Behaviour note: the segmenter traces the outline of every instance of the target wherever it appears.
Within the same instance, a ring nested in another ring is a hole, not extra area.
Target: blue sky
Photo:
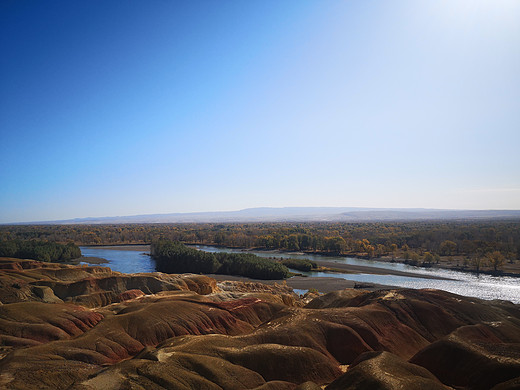
[[[386,1],[156,1],[132,1],[3,1],[0,5],[0,222],[10,222],[156,213],[231,210],[262,206],[320,206],[419,207],[477,209],[520,209],[520,2],[514,0]]]

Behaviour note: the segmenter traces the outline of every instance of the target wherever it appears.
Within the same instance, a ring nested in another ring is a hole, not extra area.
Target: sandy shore
[[[117,245],[95,246],[84,246],[96,249],[112,250],[127,251],[134,251],[145,252],[149,253],[150,251],[150,245],[140,244],[136,245]]]
[[[420,278],[427,279],[446,280],[450,280],[449,278],[445,278],[432,275],[426,275],[403,271],[367,266],[344,264],[329,261],[325,261],[313,259],[314,262],[321,266],[337,269],[347,273],[360,273],[365,274],[386,275],[390,275],[410,277]]]
[[[475,268],[470,264],[464,265],[464,259],[461,257],[452,257],[442,256],[438,264],[432,264],[432,269],[442,269],[475,274],[476,272]],[[520,261],[516,260],[512,262],[505,261],[500,267],[498,272],[494,272],[488,263],[483,265],[480,271],[481,274],[485,274],[497,276],[501,276],[520,277]],[[392,260],[392,258],[388,256],[384,256],[373,260],[389,263],[392,262],[405,263],[405,259],[401,258],[396,258]]]
[[[74,259],[70,261],[66,262],[66,264],[77,265],[79,265],[81,262],[93,265],[98,264],[106,264],[110,263],[109,260],[103,258],[95,257],[83,256],[80,258]]]
[[[395,289],[400,287],[391,286],[372,283],[357,282],[338,278],[328,277],[305,277],[297,276],[284,280],[261,280],[238,276],[214,274],[206,274],[206,276],[213,278],[219,281],[231,280],[233,281],[258,282],[266,284],[285,284],[294,289],[308,290],[312,288],[316,289],[320,292],[325,293],[350,288],[359,288],[371,291],[389,289]]]

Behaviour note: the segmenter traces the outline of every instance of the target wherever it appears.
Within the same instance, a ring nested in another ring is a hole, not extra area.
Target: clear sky
[[[520,0],[347,1],[263,0],[40,1],[4,0],[0,4],[0,222],[51,220],[79,217],[201,211],[220,211],[262,206],[422,207],[476,209],[520,209]]]

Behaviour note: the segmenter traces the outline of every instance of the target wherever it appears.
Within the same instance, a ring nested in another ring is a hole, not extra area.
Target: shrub
[[[285,259],[281,261],[282,264],[289,268],[295,269],[300,271],[307,272],[317,268],[317,264],[307,259]]]

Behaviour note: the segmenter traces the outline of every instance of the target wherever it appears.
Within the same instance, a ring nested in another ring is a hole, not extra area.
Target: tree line
[[[156,260],[156,269],[161,272],[172,273],[202,273],[234,275],[243,276],[258,279],[285,279],[291,275],[287,267],[278,262],[251,254],[241,253],[213,253],[201,251],[193,248],[188,247],[179,242],[167,240],[156,240],[151,245],[151,256]]]
[[[0,257],[8,257],[26,259],[32,259],[47,262],[63,262],[81,257],[81,253],[80,248],[73,243],[62,244],[54,242],[34,240],[6,240],[4,241],[0,241]]]
[[[158,239],[166,239],[187,243],[214,245],[235,248],[248,248],[357,256],[368,258],[387,256],[404,258],[411,263],[428,264],[438,262],[440,256],[447,258],[456,258],[461,264],[477,268],[487,264],[496,269],[505,262],[516,262],[520,253],[520,220],[483,220],[479,221],[424,221],[402,222],[346,223],[249,223],[155,224],[72,225],[30,225],[0,226],[0,241],[22,239],[64,242],[72,241],[79,245],[145,244]]]

